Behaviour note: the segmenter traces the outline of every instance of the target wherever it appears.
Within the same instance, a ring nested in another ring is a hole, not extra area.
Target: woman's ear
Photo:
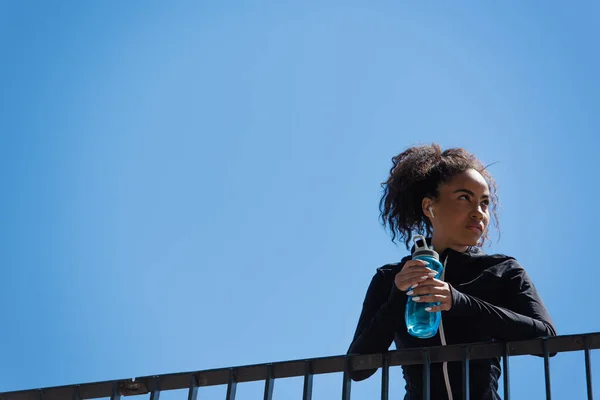
[[[433,219],[434,218],[433,203],[432,199],[425,197],[422,202],[422,211],[424,214],[426,216]]]

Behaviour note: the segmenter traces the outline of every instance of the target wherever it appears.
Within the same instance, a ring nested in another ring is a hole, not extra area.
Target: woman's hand
[[[452,298],[449,284],[443,281],[433,278],[429,278],[419,284],[417,288],[411,289],[407,294],[408,296],[412,296],[412,300],[416,302],[439,302],[440,306],[433,306],[425,308],[426,311],[433,312],[450,310],[452,305]]]
[[[404,265],[402,270],[395,275],[394,281],[397,288],[402,291],[405,291],[411,288],[416,288],[426,280],[437,275],[436,271],[426,267],[428,263],[421,260],[408,260]]]

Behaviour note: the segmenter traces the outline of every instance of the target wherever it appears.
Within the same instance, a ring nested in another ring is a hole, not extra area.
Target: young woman
[[[347,354],[371,354],[386,352],[394,340],[397,349],[490,341],[512,341],[557,335],[552,321],[529,276],[514,258],[502,254],[486,255],[480,248],[487,238],[490,219],[497,223],[497,199],[495,182],[479,160],[461,148],[442,150],[439,145],[434,145],[412,147],[392,159],[393,163],[388,180],[383,184],[384,193],[380,203],[381,219],[391,232],[392,240],[402,239],[408,250],[413,233],[425,235],[429,244],[439,253],[441,262],[445,265],[442,280],[434,279],[435,273],[425,267],[426,263],[406,257],[398,263],[386,265],[377,270],[368,288],[354,338]],[[408,296],[418,302],[438,302],[439,306],[429,307],[430,312],[441,311],[442,321],[437,334],[429,339],[418,339],[407,332],[404,316]],[[500,399],[497,390],[501,371],[499,358],[470,361],[470,395],[475,400]],[[462,399],[462,362],[432,363],[430,377],[431,399]],[[422,365],[402,366],[406,385],[406,400],[422,400]],[[370,377],[375,371],[354,371],[351,379],[358,381]]]

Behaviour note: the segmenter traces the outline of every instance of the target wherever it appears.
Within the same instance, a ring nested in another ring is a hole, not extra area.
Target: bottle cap
[[[435,251],[434,251],[433,247],[428,247],[427,242],[424,236],[420,235],[416,235],[413,239],[414,245],[414,251],[412,257],[414,258],[418,256],[429,256],[439,260],[439,254]]]

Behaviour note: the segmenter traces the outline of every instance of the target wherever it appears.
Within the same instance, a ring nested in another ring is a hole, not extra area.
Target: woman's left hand
[[[452,299],[450,287],[448,283],[434,278],[429,278],[421,283],[415,288],[408,291],[407,295],[412,297],[413,301],[422,303],[423,302],[440,302],[439,306],[426,307],[426,311],[433,312],[450,310],[452,303]]]

